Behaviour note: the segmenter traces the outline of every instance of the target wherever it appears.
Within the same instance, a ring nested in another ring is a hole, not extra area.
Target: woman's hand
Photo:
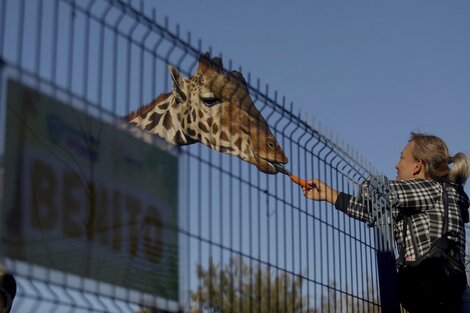
[[[303,188],[303,192],[306,197],[313,200],[322,201],[326,201],[330,203],[335,204],[338,196],[338,192],[323,182],[317,179],[312,179],[308,181],[308,182],[311,187],[311,189]]]

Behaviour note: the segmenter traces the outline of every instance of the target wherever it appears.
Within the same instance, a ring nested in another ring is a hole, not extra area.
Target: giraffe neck
[[[181,113],[182,105],[177,103],[173,93],[168,93],[161,95],[149,104],[143,107],[137,111],[130,114],[127,117],[128,122],[137,126],[150,133],[155,134],[162,138],[169,143],[175,145],[185,145],[194,143],[196,141],[188,137],[182,124]]]

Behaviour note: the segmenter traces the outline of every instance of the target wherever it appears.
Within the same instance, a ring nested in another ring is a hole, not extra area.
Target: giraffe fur
[[[220,58],[211,58],[206,52],[200,55],[198,68],[192,77],[183,77],[176,68],[170,65],[168,67],[173,83],[171,92],[162,94],[148,104],[127,115],[124,119],[129,123],[133,124],[149,133],[159,136],[172,145],[181,146],[199,142],[215,150],[236,156],[252,164],[265,173],[274,174],[278,172],[274,164],[286,164],[288,160],[284,152],[270,130],[268,124],[255,106],[249,94],[248,86],[241,73],[235,71],[225,72]]]

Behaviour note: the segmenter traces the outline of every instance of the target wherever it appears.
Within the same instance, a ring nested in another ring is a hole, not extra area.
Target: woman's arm
[[[367,193],[360,192],[358,196],[353,196],[333,189],[332,187],[317,179],[312,179],[308,181],[312,188],[310,189],[303,188],[303,193],[307,198],[318,201],[325,201],[334,205],[339,210],[358,220],[369,223],[372,219],[371,212],[371,208],[369,204]],[[360,190],[362,191],[367,190],[368,183],[366,180],[361,186]]]
[[[389,180],[391,193],[388,199],[393,216],[396,218],[401,210],[405,212],[411,210],[418,212],[430,207],[437,201],[441,199],[442,187],[437,181],[433,180],[412,179],[410,180]],[[361,221],[368,222],[372,222],[372,201],[369,188],[369,180],[365,180],[359,187],[359,191],[357,195],[352,196],[345,193],[339,192],[318,179],[312,179],[309,182],[313,189],[308,190],[303,190],[305,196],[310,199],[318,201],[326,201],[334,205],[339,210],[344,212],[350,216]]]
[[[339,192],[323,182],[317,179],[312,179],[307,182],[313,187],[310,189],[303,188],[303,192],[306,197],[313,200],[320,201],[326,201],[334,205],[337,200]]]

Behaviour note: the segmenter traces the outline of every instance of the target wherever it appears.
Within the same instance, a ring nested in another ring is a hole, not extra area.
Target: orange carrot
[[[294,175],[290,175],[290,177],[292,181],[293,182],[308,190],[313,188],[313,186],[311,185],[306,181]]]

